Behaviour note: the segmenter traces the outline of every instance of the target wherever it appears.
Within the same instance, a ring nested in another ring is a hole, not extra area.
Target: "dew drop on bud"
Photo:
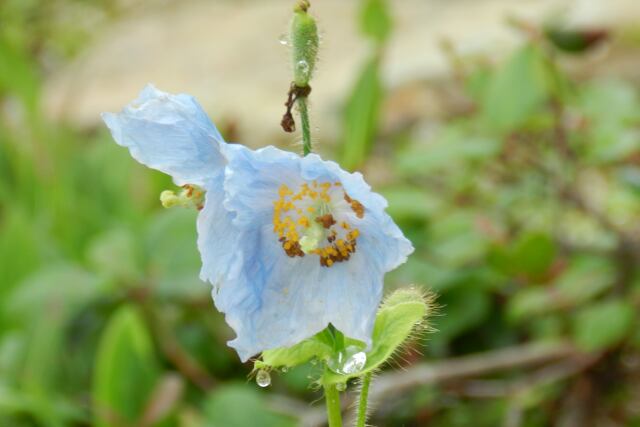
[[[336,389],[341,392],[345,391],[347,387],[346,383],[337,383],[336,385]]]
[[[261,387],[268,387],[271,383],[271,377],[269,373],[265,370],[260,369],[257,373],[256,378],[256,383]]]
[[[300,60],[296,65],[297,71],[306,76],[308,76],[310,69],[310,67],[307,61],[303,60]]]
[[[287,373],[288,371],[288,367],[286,366],[282,366],[280,369],[281,372],[283,373]]]
[[[289,36],[287,33],[283,33],[279,38],[279,42],[281,45],[288,46],[290,43]]]

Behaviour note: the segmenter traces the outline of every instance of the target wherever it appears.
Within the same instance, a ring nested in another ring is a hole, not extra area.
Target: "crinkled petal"
[[[413,248],[385,212],[386,202],[382,197],[372,192],[359,174],[350,174],[341,170],[335,163],[323,161],[313,154],[304,158],[270,147],[255,152],[247,151],[231,159],[225,172],[225,206],[227,211],[235,213],[232,223],[241,235],[236,266],[226,277],[231,286],[223,286],[215,297],[216,307],[226,314],[227,321],[238,337],[230,343],[244,360],[266,349],[292,345],[319,332],[331,323],[348,336],[369,343],[376,311],[381,298],[384,274],[405,260]],[[357,225],[361,230],[357,251],[348,262],[338,263],[329,268],[321,267],[318,258],[314,256],[290,258],[283,251],[273,232],[273,202],[282,183],[294,189],[303,182],[315,179],[319,181],[340,181],[349,195],[360,201],[365,207],[365,218]]]
[[[160,91],[151,85],[147,85],[136,99],[119,113],[103,113],[102,117],[109,128],[116,142],[120,145],[128,148],[135,159],[146,166],[163,172],[172,176],[177,185],[194,184],[203,186],[223,170],[225,162],[220,150],[223,139],[213,123],[209,119],[202,108],[193,97],[185,94],[174,95]]]
[[[224,204],[225,193],[224,188],[224,170],[220,170],[220,173],[208,181],[204,186],[206,193],[204,207],[198,217],[197,225],[198,235],[198,248],[201,254],[202,264],[200,275],[201,280],[209,282],[213,285],[212,293],[214,297],[222,285],[229,286],[233,283],[223,279],[235,264],[237,270],[240,266],[237,254],[240,240],[240,234],[233,222],[236,214],[225,209]],[[226,160],[250,151],[245,147],[239,144],[230,144],[222,143],[220,147]]]
[[[198,238],[197,243],[202,262],[202,266],[199,279],[213,284],[213,294],[215,295],[222,284],[224,276],[229,269],[239,242],[239,235],[236,231],[232,222],[234,215],[224,209],[223,203],[224,197],[223,182],[225,173],[221,171],[218,175],[205,184],[206,193],[204,207],[198,216],[197,223]]]

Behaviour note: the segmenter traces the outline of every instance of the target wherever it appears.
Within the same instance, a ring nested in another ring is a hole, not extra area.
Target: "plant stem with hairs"
[[[368,399],[369,391],[372,375],[371,373],[368,373],[362,377],[362,381],[359,401],[356,427],[365,427],[367,418]]]

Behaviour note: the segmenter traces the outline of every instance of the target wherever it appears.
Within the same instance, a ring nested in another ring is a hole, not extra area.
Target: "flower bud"
[[[308,86],[316,65],[319,43],[319,39],[317,27],[315,19],[306,12],[310,6],[308,1],[303,0],[298,3],[294,9],[294,16],[291,25],[290,39],[292,47],[292,55],[294,75],[294,83],[299,87],[304,87]]]

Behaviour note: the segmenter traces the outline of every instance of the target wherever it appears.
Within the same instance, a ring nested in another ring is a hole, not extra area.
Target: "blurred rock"
[[[46,87],[45,107],[48,115],[84,126],[96,126],[101,111],[116,111],[135,97],[147,82],[153,82],[161,89],[173,92],[187,92],[196,96],[223,129],[230,127],[247,144],[257,146],[292,140],[280,130],[279,124],[291,75],[287,49],[278,42],[286,30],[293,0],[246,1],[210,0],[148,3],[129,16],[109,27],[81,57],[52,77]],[[461,53],[482,53],[498,57],[519,41],[520,35],[504,23],[509,15],[539,23],[550,17],[566,14],[568,22],[580,25],[617,25],[640,17],[640,2],[632,0],[403,0],[391,2],[395,19],[393,38],[385,57],[385,78],[390,87],[401,87],[412,81],[436,78],[450,72],[449,65],[439,46],[444,37]],[[338,135],[341,105],[369,50],[367,43],[358,33],[356,0],[319,0],[311,3],[322,30],[321,59],[311,98],[317,138],[333,139]]]

